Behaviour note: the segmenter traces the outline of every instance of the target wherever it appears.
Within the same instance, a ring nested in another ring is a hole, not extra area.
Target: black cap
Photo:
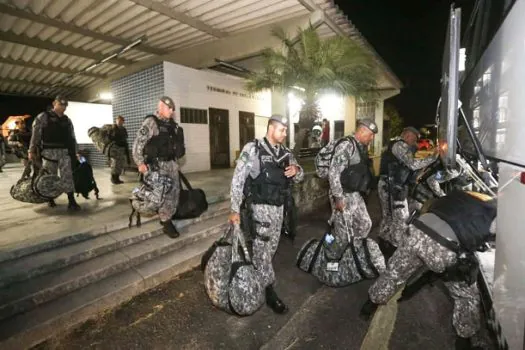
[[[286,126],[288,125],[288,120],[287,118],[282,116],[283,115],[275,114],[270,117],[270,121],[275,121]]]
[[[173,100],[170,97],[166,96],[162,96],[160,99],[163,103],[167,105],[170,109],[175,110],[175,104]]]
[[[379,133],[378,132],[378,128],[377,125],[373,120],[368,118],[363,118],[365,119],[359,119],[358,122],[358,126],[360,126],[361,125],[366,127],[367,128],[375,134]]]
[[[62,105],[66,106],[68,105],[68,101],[67,98],[61,95],[57,95],[55,98],[55,101],[59,102]]]
[[[415,127],[409,126],[410,127],[405,127],[403,130],[403,132],[407,132],[406,131],[414,133],[419,139],[420,135],[420,132]]]

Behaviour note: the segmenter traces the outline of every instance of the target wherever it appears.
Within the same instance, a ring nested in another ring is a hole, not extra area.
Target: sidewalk
[[[67,198],[64,194],[56,200],[57,208],[50,208],[45,204],[31,204],[19,202],[11,198],[9,191],[19,178],[23,167],[19,164],[7,164],[0,176],[0,254],[13,249],[28,246],[78,233],[89,232],[95,230],[110,231],[115,224],[127,223],[131,208],[128,200],[132,189],[138,185],[137,173],[128,173],[121,177],[125,183],[117,186],[111,184],[109,168],[94,168],[95,176],[102,200],[97,201],[91,192],[89,201],[80,196],[76,198],[82,208],[80,212],[71,213],[67,212]],[[188,179],[193,187],[203,189],[206,193],[208,202],[212,203],[228,198],[233,169],[220,170],[187,174]]]

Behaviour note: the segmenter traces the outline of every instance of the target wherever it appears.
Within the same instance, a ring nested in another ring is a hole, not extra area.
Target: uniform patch
[[[244,162],[247,162],[249,158],[249,154],[246,152],[242,152],[240,155],[239,159]]]
[[[148,133],[149,131],[147,126],[142,126],[139,131],[140,134],[144,136],[148,135]]]

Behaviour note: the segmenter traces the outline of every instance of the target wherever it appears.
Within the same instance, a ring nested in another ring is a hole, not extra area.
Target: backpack
[[[91,127],[88,131],[88,135],[91,139],[95,147],[101,152],[109,158],[117,156],[113,153],[116,152],[115,142],[112,140],[112,136],[111,131],[114,126],[110,124],[106,124],[101,127]]]
[[[323,178],[324,179],[328,178],[328,174],[329,170],[335,150],[341,143],[345,141],[354,142],[355,147],[355,142],[352,137],[344,137],[339,139],[330,142],[320,150],[316,156],[315,161],[316,172],[319,178]]]

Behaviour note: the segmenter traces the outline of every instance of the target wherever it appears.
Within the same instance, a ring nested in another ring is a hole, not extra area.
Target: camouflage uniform
[[[410,235],[405,238],[404,243],[400,245],[389,260],[387,269],[375,282],[369,289],[369,299],[376,304],[385,304],[409,278],[423,266],[440,274],[447,268],[457,264],[457,254],[451,250],[441,245],[422,231],[411,225],[409,225]],[[444,283],[454,301],[453,318],[453,324],[458,335],[463,338],[470,338],[480,329],[480,302],[479,291],[476,283],[469,286],[466,282],[449,281]]]
[[[113,131],[113,137],[115,144],[113,147],[115,150],[111,152],[111,174],[114,176],[120,176],[124,168],[124,165],[127,159],[127,140],[128,136],[126,128],[123,126],[119,126],[115,124]]]
[[[2,168],[6,163],[6,147],[4,138],[1,134],[0,137],[0,172],[4,171],[2,169]]]
[[[180,191],[179,174],[178,175],[179,167],[175,159],[170,161],[158,161],[158,168],[160,175],[164,175],[170,177],[173,181],[173,186],[170,192],[165,194],[165,199],[158,212],[160,220],[163,222],[171,221],[172,216],[175,214],[178,204]],[[146,161],[144,153],[144,148],[149,140],[154,136],[158,136],[159,132],[157,124],[153,118],[146,118],[138,132],[133,145],[133,158],[136,164],[146,164]]]
[[[29,132],[23,132],[19,129],[15,129],[10,132],[8,139],[8,144],[13,150],[16,156],[20,158],[23,165],[26,166],[28,162],[28,154],[29,141],[31,136]]]
[[[253,242],[253,256],[252,258],[254,265],[261,274],[262,286],[266,287],[274,283],[275,279],[275,273],[272,264],[273,257],[277,249],[279,241],[283,219],[283,206],[278,206],[263,204],[252,204],[253,218],[256,223],[257,235]],[[254,179],[259,176],[261,167],[258,156],[258,151],[255,142],[250,142],[245,145],[237,162],[232,181],[231,190],[231,209],[233,212],[240,213],[244,195],[244,188],[246,181],[249,176]],[[293,179],[294,182],[301,182],[304,176],[304,173],[301,167]],[[290,165],[294,165],[299,166],[295,158],[290,153]],[[267,147],[261,138],[258,143],[271,152]],[[275,150],[278,151],[285,146],[274,146]]]
[[[333,210],[335,210],[335,203],[336,199],[344,199],[345,207],[341,215],[334,215],[334,233],[335,239],[334,244],[344,247],[348,239],[348,229],[350,236],[365,237],[369,234],[372,224],[365,202],[361,194],[358,192],[345,193],[341,184],[341,174],[348,166],[360,163],[361,159],[359,150],[354,146],[359,143],[356,139],[356,143],[349,141],[343,141],[335,148],[332,162],[330,166],[328,176],[330,187],[330,202]],[[366,147],[360,145],[357,147]]]
[[[62,181],[62,185],[63,191],[69,194],[74,192],[74,185],[71,160],[71,156],[78,152],[78,145],[75,136],[72,121],[65,115],[59,117],[53,110],[39,114],[35,119],[32,128],[32,135],[29,150],[34,155],[40,151],[40,155],[42,159],[42,168],[56,175],[60,169],[60,177]],[[66,148],[48,148],[44,143],[43,137],[45,130],[48,126],[50,118],[66,118],[68,126],[68,137],[70,144],[70,149]]]
[[[378,192],[382,210],[382,218],[380,226],[379,237],[387,241],[397,248],[400,245],[407,228],[406,222],[409,216],[408,204],[407,199],[401,201],[397,201],[391,198],[388,188],[387,180],[385,176],[381,175],[378,185]],[[403,142],[396,142],[392,148],[393,155],[407,167],[413,171],[427,167],[437,159],[436,155],[421,159],[415,159],[412,151],[407,143]],[[407,184],[404,188],[408,191]],[[391,205],[394,210],[391,212]]]

